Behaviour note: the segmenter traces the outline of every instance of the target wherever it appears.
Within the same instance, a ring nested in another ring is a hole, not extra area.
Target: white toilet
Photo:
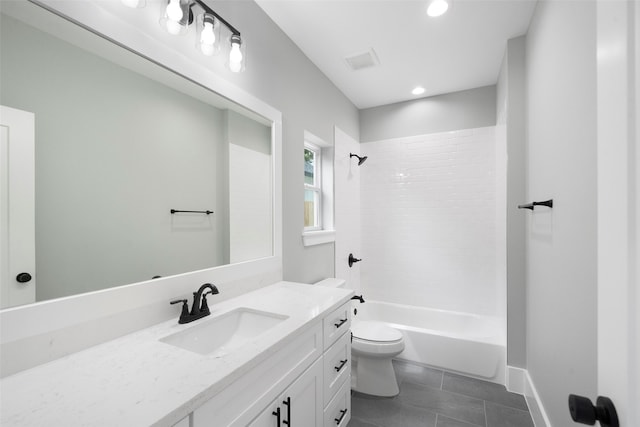
[[[381,322],[373,321],[360,321],[354,318],[351,327],[353,335],[352,348],[352,389],[356,391],[371,395],[388,397],[398,395],[399,389],[392,363],[392,358],[400,354],[405,347],[402,335],[399,331]]]
[[[400,354],[405,347],[402,335],[399,331],[382,322],[372,321],[361,321],[354,316],[351,323],[352,339],[352,373],[351,388],[356,391],[371,395],[389,397],[397,395],[399,390],[392,363],[392,358]],[[332,287],[345,287],[345,280],[332,278],[317,282],[316,285]],[[360,303],[354,302],[354,308]]]

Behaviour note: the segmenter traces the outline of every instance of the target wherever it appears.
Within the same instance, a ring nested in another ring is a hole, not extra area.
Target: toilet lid
[[[354,337],[370,341],[376,341],[383,342],[396,341],[402,339],[402,334],[397,330],[388,326],[385,323],[376,321],[358,321],[352,323],[351,328]]]

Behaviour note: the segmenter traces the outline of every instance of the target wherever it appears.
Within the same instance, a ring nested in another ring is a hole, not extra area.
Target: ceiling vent
[[[379,64],[379,61],[375,52],[372,48],[371,50],[365,52],[352,55],[345,58],[347,64],[354,72],[361,69],[373,67]]]

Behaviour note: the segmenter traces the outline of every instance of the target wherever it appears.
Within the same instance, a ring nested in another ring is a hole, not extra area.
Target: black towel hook
[[[549,200],[538,202],[535,201],[531,203],[518,205],[518,209],[528,209],[533,211],[536,205],[537,206],[545,206],[551,208],[553,208],[553,199],[549,199]]]
[[[348,259],[348,263],[350,268],[354,265],[352,264],[362,261],[362,259],[358,259],[354,257],[352,253],[350,253]]]

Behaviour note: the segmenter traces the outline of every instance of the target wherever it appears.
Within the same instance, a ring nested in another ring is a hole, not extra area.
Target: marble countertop
[[[34,368],[3,378],[0,382],[0,426],[148,426],[153,425],[170,426],[179,421],[276,351],[313,326],[323,316],[347,301],[352,294],[351,290],[284,282],[280,282],[216,304],[214,296],[208,298],[212,315],[186,325],[179,325],[176,318]],[[194,326],[239,307],[245,307],[287,316],[287,319],[228,354],[207,356],[191,352],[159,341],[159,339]]]

